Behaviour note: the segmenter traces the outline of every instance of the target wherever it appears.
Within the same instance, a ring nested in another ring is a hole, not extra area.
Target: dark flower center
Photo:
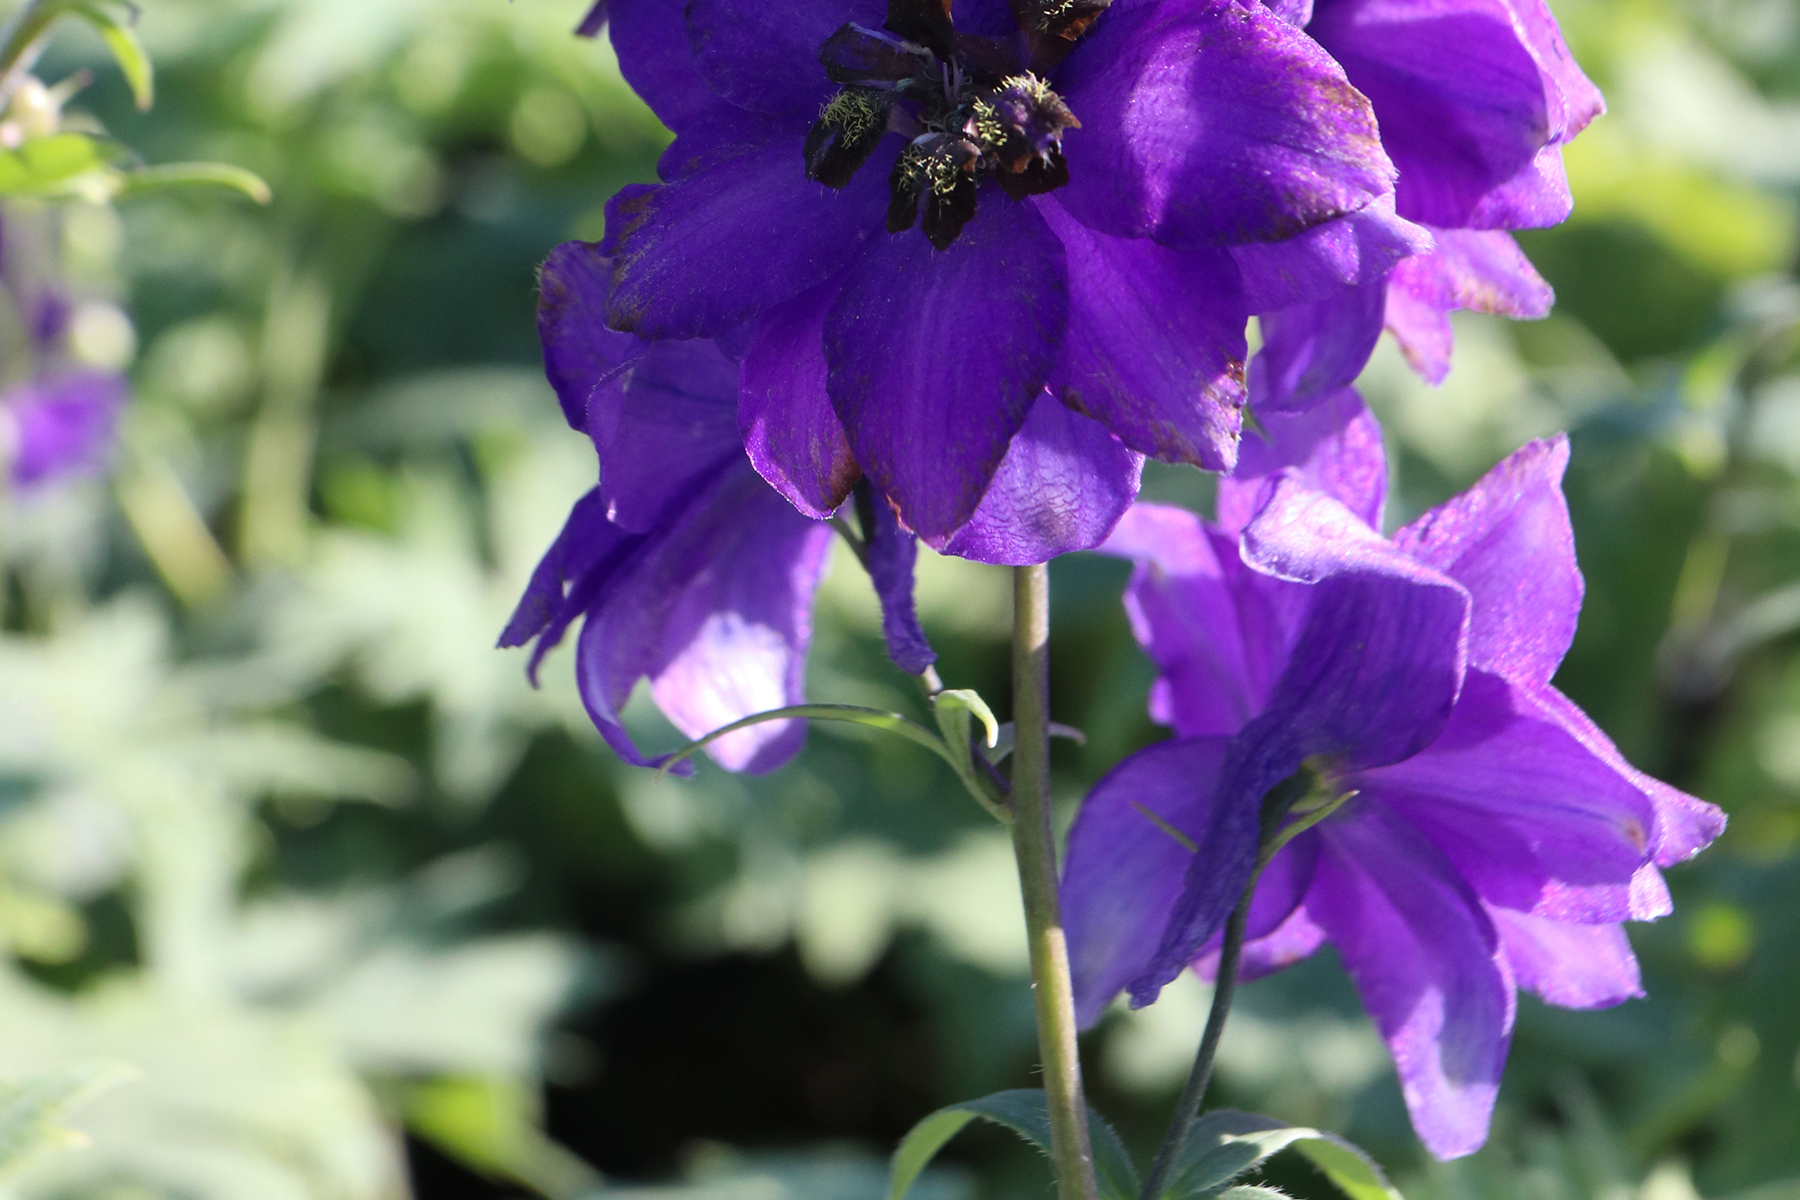
[[[891,174],[888,231],[900,232],[916,224],[923,203],[923,231],[937,249],[946,249],[975,214],[981,182],[991,178],[1014,199],[1050,191],[1069,181],[1061,136],[1080,122],[1045,79],[1112,0],[1011,0],[1018,36],[1006,40],[956,32],[950,14],[950,0],[891,0],[881,31],[850,23],[837,30],[821,47],[820,59],[829,77],[841,86],[810,130],[804,149],[807,177],[837,189],[846,186],[890,130],[908,138]]]

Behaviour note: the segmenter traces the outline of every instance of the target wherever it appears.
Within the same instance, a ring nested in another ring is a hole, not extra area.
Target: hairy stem
[[[1077,1045],[1077,1031],[1066,939],[1060,915],[1057,866],[1050,807],[1048,685],[1049,588],[1046,564],[1014,569],[1013,685],[1016,734],[1012,779],[1014,841],[1028,934],[1036,1013],[1059,1200],[1096,1200],[1097,1192]]]
[[[1251,901],[1260,868],[1260,863],[1225,926],[1212,1006],[1195,1061],[1177,1105],[1177,1109],[1142,1190],[1140,1200],[1158,1200],[1171,1170],[1180,1157],[1191,1126],[1196,1118],[1209,1085],[1217,1049],[1233,1001]]]

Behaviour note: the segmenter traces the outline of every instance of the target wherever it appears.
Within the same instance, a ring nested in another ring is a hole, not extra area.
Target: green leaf
[[[70,12],[83,18],[98,31],[116,60],[132,91],[136,105],[140,111],[146,111],[152,107],[154,93],[152,64],[132,26],[137,15],[135,7],[125,4],[107,3],[102,0],[76,0],[68,6]]]
[[[122,195],[189,186],[214,186],[236,190],[260,205],[270,203],[273,197],[269,185],[259,176],[245,169],[227,164],[200,162],[155,165],[124,172],[119,181],[118,194]]]
[[[1401,1200],[1378,1166],[1364,1152],[1337,1136],[1311,1128],[1291,1126],[1263,1115],[1218,1109],[1195,1120],[1165,1197],[1175,1200],[1197,1200],[1216,1197],[1221,1200],[1233,1193],[1224,1189],[1274,1155],[1291,1148],[1304,1155],[1352,1200]]]
[[[0,1088],[0,1175],[4,1175],[38,1152],[81,1144],[82,1136],[62,1128],[58,1122],[80,1104],[136,1075],[134,1068],[116,1062],[86,1062],[62,1069],[15,1088]]]
[[[992,742],[985,756],[991,764],[998,765],[1011,755],[1016,745],[1016,727],[1012,721],[999,725],[998,738]],[[1081,745],[1086,745],[1085,733],[1077,728],[1053,722],[1048,725],[1049,736],[1073,741]]]
[[[72,180],[108,166],[101,144],[94,139],[84,135],[71,133],[51,135],[26,141],[17,150],[0,150],[0,195],[43,195],[62,190]]]
[[[972,1120],[980,1119],[1009,1128],[1048,1156],[1051,1134],[1045,1093],[1037,1088],[1003,1091],[981,1099],[947,1107],[925,1117],[903,1139],[894,1156],[888,1200],[902,1200],[924,1169],[943,1147]],[[1089,1109],[1089,1130],[1102,1200],[1134,1200],[1139,1186],[1136,1171],[1116,1132],[1097,1114]]]
[[[896,734],[928,749],[954,767],[958,765],[939,737],[924,727],[900,714],[861,706],[828,704],[814,704],[788,707],[756,714],[715,730],[670,755],[660,767],[663,772],[693,756],[708,745],[735,731],[776,720],[797,719],[821,720],[855,724]]]
[[[986,729],[985,745],[990,748],[998,745],[1001,729],[989,707],[976,691],[965,689],[950,689],[936,693],[932,698],[934,714],[949,754],[949,760],[965,787],[978,802],[1000,821],[1007,822],[1010,817],[993,782],[976,764],[973,747],[974,720],[978,718]]]

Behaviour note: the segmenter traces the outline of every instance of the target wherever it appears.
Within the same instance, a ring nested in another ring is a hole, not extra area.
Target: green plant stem
[[[1172,1168],[1178,1160],[1209,1085],[1217,1049],[1234,996],[1252,896],[1260,870],[1260,863],[1225,926],[1212,1005],[1197,1054],[1163,1143],[1159,1150],[1140,1196],[1140,1200],[1158,1200]]]
[[[1013,834],[1027,928],[1043,1076],[1051,1128],[1052,1157],[1060,1200],[1097,1200],[1097,1187],[1089,1138],[1077,1042],[1077,1029],[1066,939],[1060,913],[1056,856],[1050,806],[1048,683],[1049,588],[1046,564],[1014,568],[1013,690],[1016,739],[1012,777]]]

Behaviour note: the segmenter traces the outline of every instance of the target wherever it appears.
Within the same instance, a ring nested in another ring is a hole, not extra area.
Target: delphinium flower
[[[1416,1130],[1437,1156],[1464,1155],[1484,1141],[1513,1023],[1516,987],[1568,1008],[1605,1007],[1641,993],[1638,969],[1621,923],[1666,915],[1671,903],[1659,869],[1692,856],[1723,828],[1720,810],[1641,774],[1550,680],[1574,634],[1583,588],[1561,485],[1568,445],[1562,437],[1528,444],[1467,491],[1385,539],[1377,529],[1386,483],[1379,428],[1352,390],[1300,416],[1272,416],[1270,443],[1247,440],[1239,477],[1221,483],[1217,523],[1175,509],[1138,505],[1104,547],[1138,562],[1126,601],[1136,634],[1159,669],[1150,711],[1178,735],[1132,756],[1093,789],[1071,833],[1064,897],[1079,1010],[1090,1024],[1122,988],[1142,1006],[1186,966],[1215,967],[1222,923],[1238,902],[1260,851],[1265,795],[1286,797],[1286,821],[1315,821],[1274,854],[1253,895],[1242,962],[1246,978],[1276,970],[1331,941],[1392,1053]]]
[[[1373,105],[1384,147],[1400,171],[1394,199],[1397,213],[1431,232],[1433,248],[1402,263],[1389,279],[1310,298],[1297,291],[1253,296],[1267,345],[1251,367],[1253,399],[1259,410],[1303,410],[1353,381],[1386,325],[1417,372],[1434,385],[1445,377],[1451,347],[1450,310],[1471,309],[1519,318],[1541,317],[1549,311],[1552,293],[1506,231],[1552,225],[1568,217],[1572,205],[1560,149],[1604,110],[1601,95],[1575,62],[1544,0],[1277,0],[1270,7],[1318,41],[1344,68],[1350,81]]]
[[[624,75],[678,137],[659,166],[661,185],[628,187],[609,204],[606,249],[616,264],[606,323],[652,340],[745,337],[740,406],[747,449],[758,470],[805,514],[832,512],[862,474],[930,546],[991,562],[1031,563],[1099,541],[1135,490],[1141,454],[1218,470],[1233,465],[1240,428],[1249,291],[1304,277],[1312,300],[1382,275],[1430,239],[1393,213],[1393,176],[1367,102],[1318,44],[1267,8],[1217,0],[805,0],[775,5],[723,0],[610,0],[583,28],[607,18]],[[985,536],[968,535],[968,522],[999,491]]]
[[[500,642],[511,648],[536,640],[530,671],[580,618],[576,673],[591,720],[617,753],[636,765],[657,765],[636,747],[620,714],[638,679],[648,677],[654,702],[680,731],[693,739],[752,714],[802,702],[812,607],[834,533],[830,523],[800,514],[757,475],[748,461],[737,426],[738,360],[711,340],[653,344],[607,330],[597,316],[604,308],[613,264],[588,245],[573,243],[558,249],[541,270],[539,323],[548,374],[571,426],[592,438],[601,466],[600,484],[576,503],[564,528],[543,559]],[[896,526],[885,505],[869,504],[864,548],[882,600],[889,651],[905,670],[921,673],[935,658],[912,612],[912,579],[916,542]],[[762,773],[786,763],[804,742],[804,722],[779,720],[732,732],[707,748],[728,769]]]
[[[63,275],[58,242],[62,228],[54,211],[27,211],[16,205],[0,210],[0,324],[6,329],[0,344],[0,371],[10,382],[0,390],[0,460],[15,491],[31,491],[58,479],[99,469],[111,449],[116,423],[129,395],[126,382],[119,374],[81,365],[70,352],[70,325],[75,308]]]

